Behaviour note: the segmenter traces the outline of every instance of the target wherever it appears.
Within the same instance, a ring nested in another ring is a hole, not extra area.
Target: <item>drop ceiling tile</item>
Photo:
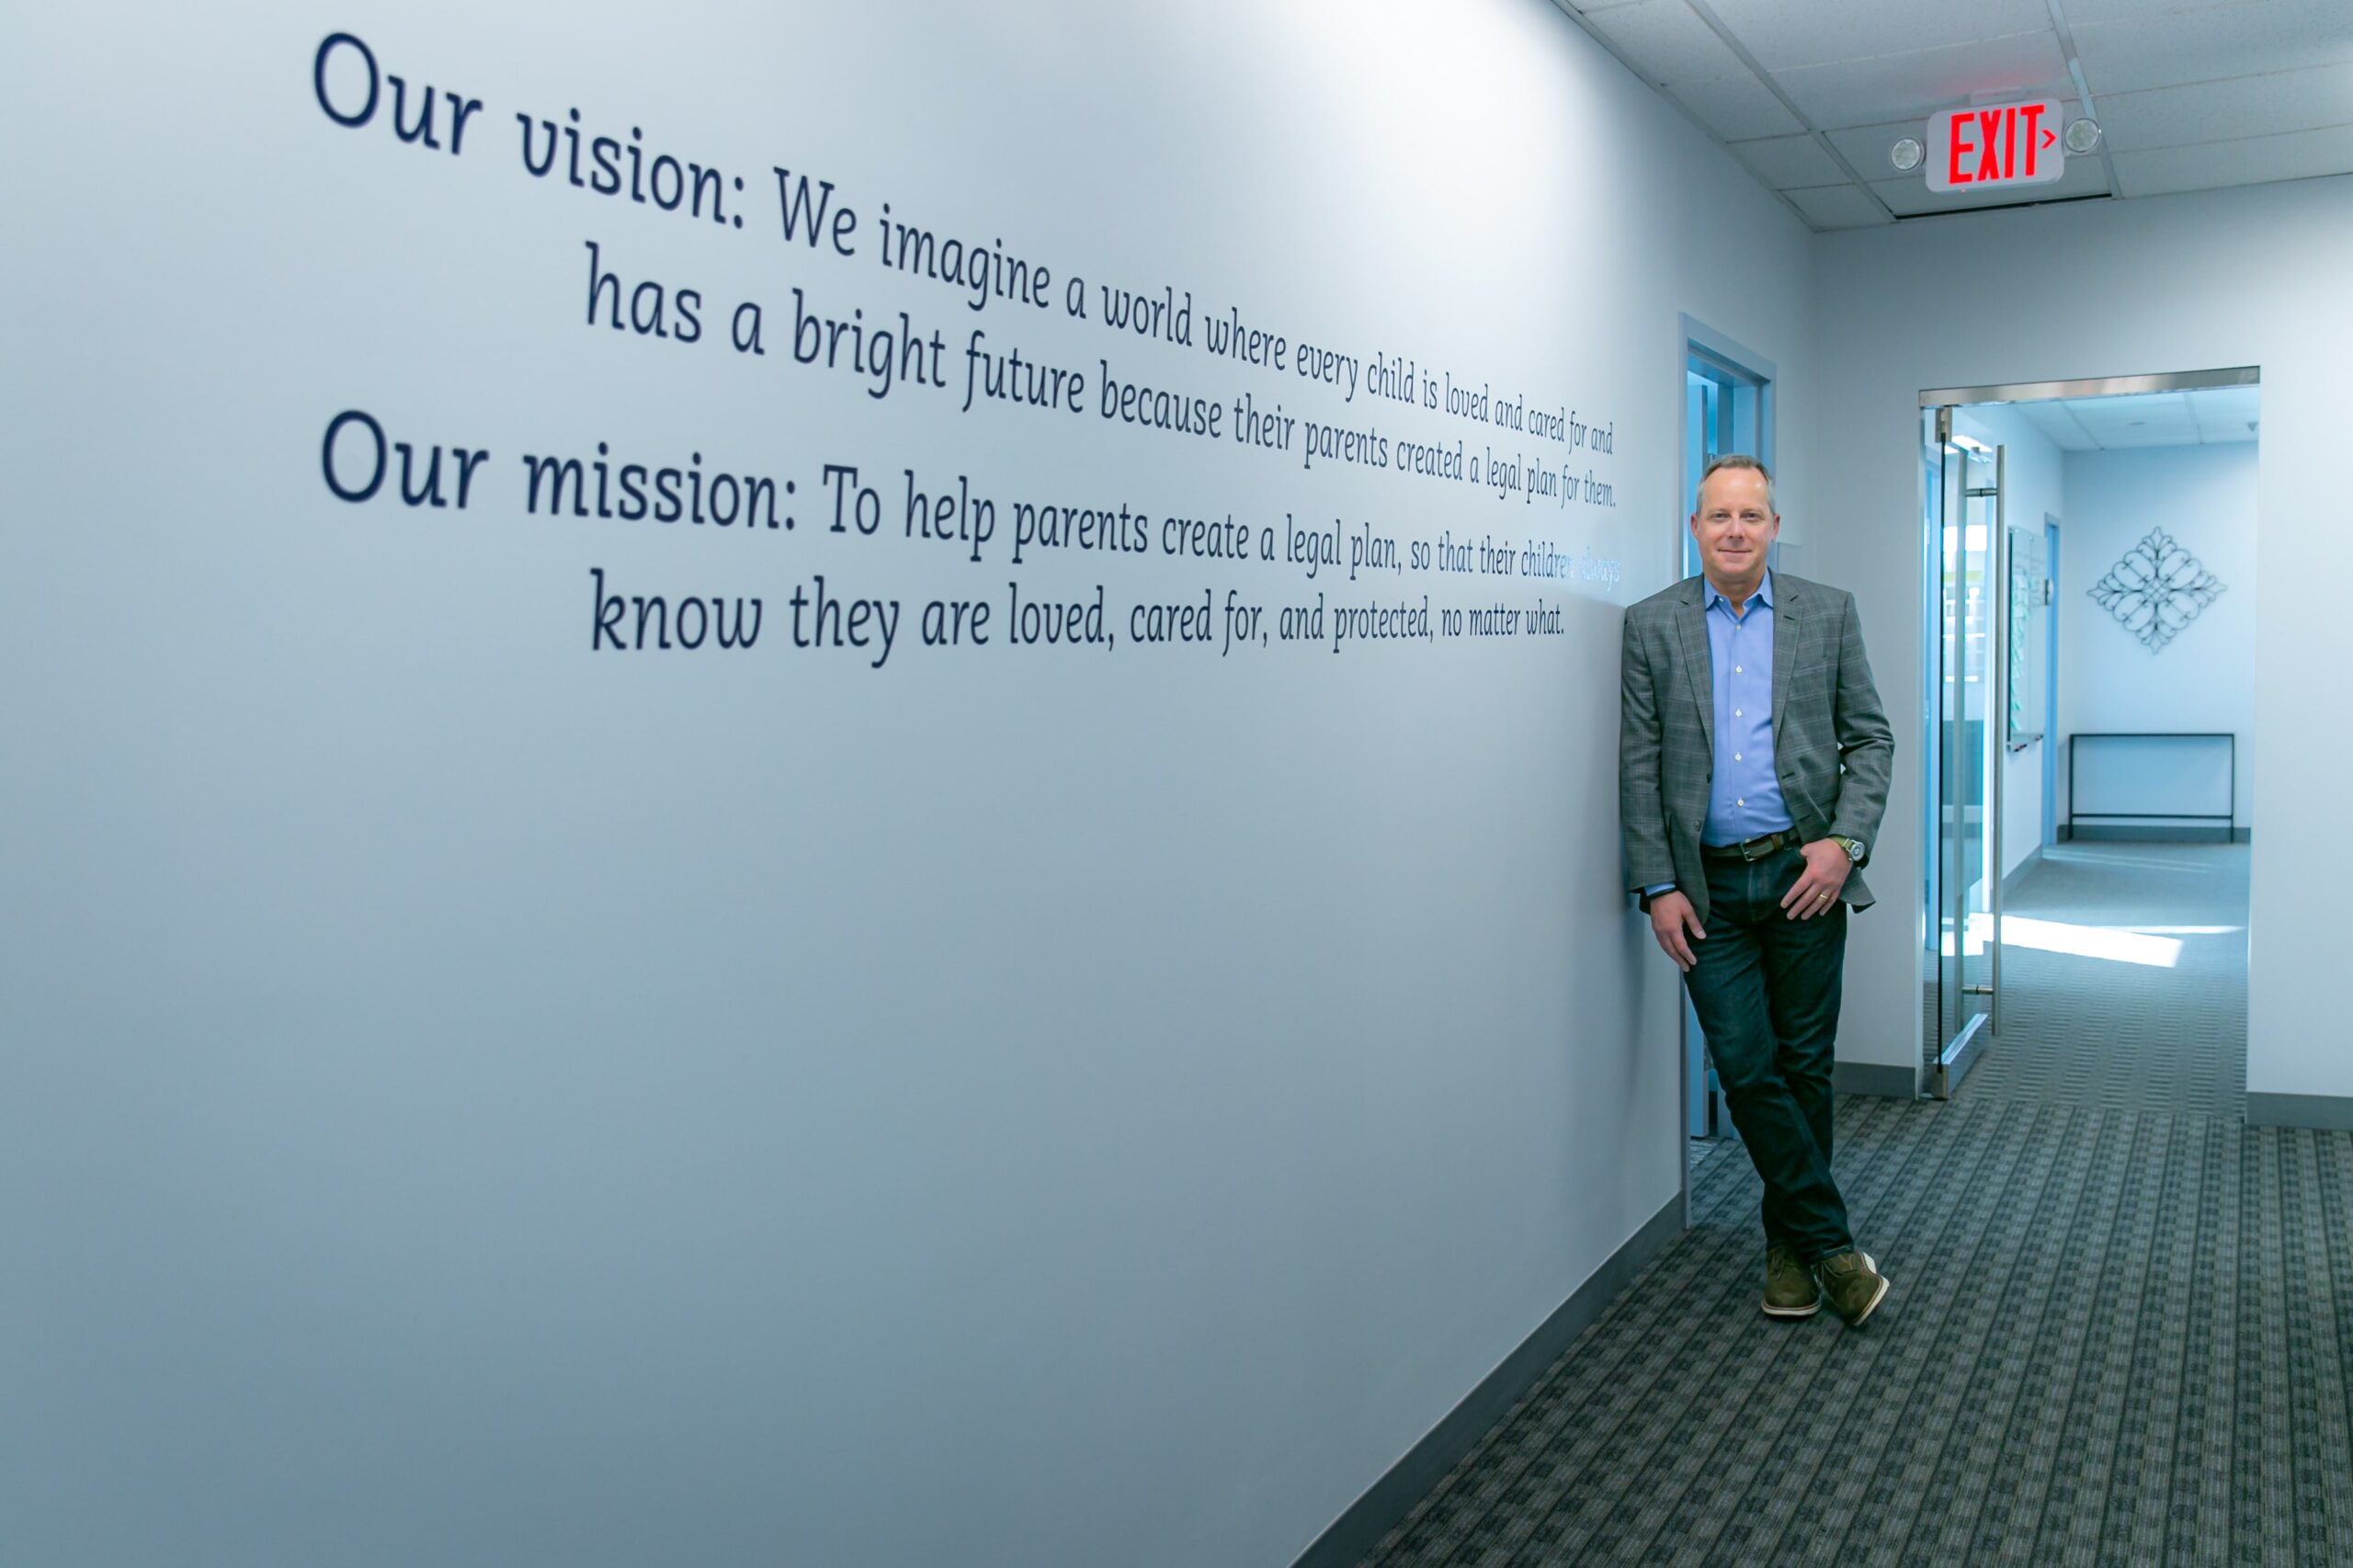
[[[2177,427],[2161,427],[2152,426],[2103,433],[2097,440],[2098,449],[2108,450],[2188,447],[2202,444],[2194,426]]]
[[[2323,129],[2188,146],[2112,153],[2121,195],[2134,197],[2353,172],[2353,124]]]
[[[2104,95],[2292,70],[2353,60],[2353,7],[2339,0],[2242,0],[2238,3],[2107,22],[2072,25],[2072,33],[2097,107]]]
[[[2150,412],[2168,409],[2185,413],[2188,407],[2185,393],[2176,391],[2157,391],[2085,397],[2067,400],[2075,416],[2090,421],[2115,422],[2130,418],[2144,418]]]
[[[2065,0],[2065,13],[2072,28],[2097,23],[2147,20],[2182,12],[2209,9],[2217,6],[2237,4],[2242,0]]]
[[[1663,90],[1689,109],[1703,124],[1726,142],[1801,132],[1804,126],[1761,81],[1743,68],[1735,76],[1667,84]]]
[[[2152,427],[2103,434],[2099,440],[2102,449],[2133,449],[2200,445],[2193,426],[2186,432],[2170,428],[2160,429]]]
[[[2237,387],[2196,390],[2187,394],[2204,442],[2214,443],[2256,439],[2257,431],[2249,426],[2260,424],[2260,387]]]
[[[1894,54],[2048,28],[2052,23],[2045,0],[1972,0],[1965,6],[1933,0],[1709,0],[1717,17],[1764,67],[1778,74],[1788,68]]]
[[[2144,419],[2152,415],[2186,416],[2189,409],[2187,392],[2180,390],[2162,390],[2075,399],[2079,417],[2111,420]]]
[[[1747,68],[1684,0],[1633,0],[1630,3],[1584,15],[1585,23],[1617,50],[1645,80],[1654,84],[1735,75]]]
[[[2046,432],[2057,429],[2073,428],[2072,422],[2063,400],[2051,399],[2020,402],[2013,405],[2020,415]]]
[[[2287,132],[2353,122],[2353,61],[2274,74],[2128,93],[2104,92],[2094,102],[2110,152],[2144,150]]]
[[[2061,180],[1991,192],[1958,192],[1940,194],[1928,190],[1924,172],[1871,181],[1871,188],[1901,218],[1934,213],[2023,205],[2109,194],[2106,175],[2097,157],[2070,158]]]
[[[1922,118],[1834,131],[1825,133],[1833,147],[1868,179],[1892,178],[1896,173],[1889,160],[1890,151],[1896,141],[1907,137],[1926,143],[1926,119]]]
[[[1811,226],[1817,231],[1864,227],[1891,222],[1886,211],[1863,190],[1850,184],[1788,190],[1781,193],[1797,207]]]
[[[2187,395],[2194,410],[2202,414],[2211,411],[2226,417],[2254,417],[2261,406],[2262,389],[2259,383],[2254,384],[2191,389]]]
[[[1778,189],[1827,186],[1846,182],[1849,176],[1811,135],[1794,136],[1731,142],[1731,150],[1767,184]]]
[[[2195,429],[2195,423],[2186,394],[2177,391],[2071,400],[2071,410],[2084,426],[2100,437],[2123,429],[2155,426]]]
[[[2086,420],[2086,427],[2093,439],[2105,446],[2131,443],[2157,444],[2193,444],[2199,439],[2200,431],[2197,423],[2186,415],[2174,418],[2150,417],[2129,420]]]
[[[1968,43],[1774,72],[1775,80],[1813,124],[1826,130],[1924,117],[1937,108],[1966,103],[1977,94],[2026,97],[2069,80],[2055,32],[2046,29]]]
[[[2027,420],[2063,450],[2086,450],[2094,449],[2095,443],[2073,417],[2063,401],[2052,401],[2022,403],[2018,406]]]
[[[2070,421],[2070,426],[2074,433],[2071,437],[2063,439],[2054,434],[2053,439],[2067,451],[2096,451],[2103,449],[2098,439],[2084,430],[2082,426]]]

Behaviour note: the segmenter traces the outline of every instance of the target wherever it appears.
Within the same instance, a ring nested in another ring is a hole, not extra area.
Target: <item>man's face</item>
[[[1748,586],[1762,581],[1767,551],[1778,535],[1779,517],[1768,508],[1767,483],[1762,474],[1753,470],[1733,468],[1718,470],[1705,481],[1690,527],[1709,576],[1720,585]]]

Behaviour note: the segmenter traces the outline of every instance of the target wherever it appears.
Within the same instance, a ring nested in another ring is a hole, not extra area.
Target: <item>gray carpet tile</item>
[[[2248,849],[2245,845],[2109,844],[2056,846],[2024,877],[2006,905],[2003,1032],[1966,1076],[1960,1094],[2244,1117]],[[2053,949],[2114,945],[2137,959],[2175,960],[2171,965],[2083,956]]]
[[[2174,971],[2052,952],[2016,966],[2006,1035],[1949,1104],[1842,1099],[1837,1165],[1859,1235],[1895,1282],[1888,1304],[1859,1333],[1824,1315],[1791,1324],[1762,1318],[1757,1181],[1734,1144],[1703,1151],[1693,1174],[1693,1228],[1641,1276],[1366,1561],[1378,1568],[1570,1562],[1862,1564],[2353,1564],[2353,1135],[2245,1127],[2242,1122],[2244,967],[2220,932],[2211,953],[2190,933]],[[2059,926],[2244,926],[2245,850],[2106,845],[2038,869],[2011,908]]]

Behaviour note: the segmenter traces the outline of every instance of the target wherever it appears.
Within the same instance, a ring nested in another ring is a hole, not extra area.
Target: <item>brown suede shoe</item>
[[[1792,1319],[1813,1316],[1820,1310],[1820,1294],[1814,1279],[1792,1248],[1779,1243],[1768,1244],[1763,1311],[1772,1317]]]
[[[1874,1259],[1859,1250],[1849,1249],[1824,1259],[1814,1267],[1824,1294],[1827,1296],[1831,1305],[1849,1327],[1860,1327],[1885,1297],[1891,1282],[1878,1271]]]

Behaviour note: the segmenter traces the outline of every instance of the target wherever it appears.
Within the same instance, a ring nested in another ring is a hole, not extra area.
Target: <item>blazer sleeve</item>
[[[1893,735],[1871,676],[1853,596],[1843,595],[1841,634],[1833,724],[1844,769],[1832,831],[1834,835],[1857,838],[1867,846],[1875,846],[1885,809],[1893,754]]]
[[[1636,618],[1630,612],[1625,619],[1621,659],[1620,818],[1627,887],[1633,892],[1677,881],[1667,842],[1662,788],[1662,731],[1657,698],[1657,683]]]

